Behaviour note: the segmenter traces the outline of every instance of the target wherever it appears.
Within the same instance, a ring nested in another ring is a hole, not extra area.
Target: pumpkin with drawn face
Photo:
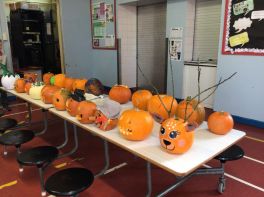
[[[78,111],[78,107],[79,103],[85,100],[84,93],[84,91],[78,89],[76,90],[75,90],[74,94],[71,94],[70,98],[67,99],[66,104],[66,109],[67,111],[70,115],[75,117],[76,116]]]
[[[90,101],[83,101],[79,103],[78,108],[77,114],[76,117],[79,122],[85,124],[89,124],[94,123],[95,119],[96,108],[96,104]]]
[[[69,91],[65,89],[61,89],[57,91],[56,91],[53,96],[52,99],[52,103],[53,105],[57,110],[62,111],[66,110],[66,102],[70,95],[70,91]]]
[[[119,119],[118,125],[120,134],[127,140],[138,141],[146,139],[151,133],[153,128],[154,122],[154,121],[151,115],[147,112],[142,110],[132,109],[124,111]]]
[[[182,154],[189,150],[191,147],[193,143],[194,139],[194,131],[198,124],[185,122],[184,121],[183,119],[179,119],[169,118],[163,122],[161,126],[159,135],[160,141],[160,143],[163,149],[170,153],[175,154]]]

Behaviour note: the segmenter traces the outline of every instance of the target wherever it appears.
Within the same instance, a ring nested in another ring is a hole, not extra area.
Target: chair
[[[215,159],[219,160],[221,163],[221,167],[223,170],[223,172],[220,178],[219,177],[219,182],[218,189],[219,193],[223,193],[225,189],[226,185],[226,180],[224,174],[224,164],[228,161],[232,161],[237,160],[243,157],[244,156],[244,152],[242,148],[237,145],[233,145],[223,152],[214,158]]]
[[[90,170],[83,168],[69,168],[57,172],[50,176],[47,180],[45,184],[45,188],[48,193],[53,195],[60,196],[72,196],[76,197],[80,193],[85,190],[91,186],[94,180],[94,176]]]

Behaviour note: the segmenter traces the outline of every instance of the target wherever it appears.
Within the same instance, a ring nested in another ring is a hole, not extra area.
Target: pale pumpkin
[[[44,86],[45,85],[41,82],[37,82],[33,84],[32,83],[31,89],[30,87],[29,94],[30,98],[38,100],[42,99],[41,98],[41,91]]]

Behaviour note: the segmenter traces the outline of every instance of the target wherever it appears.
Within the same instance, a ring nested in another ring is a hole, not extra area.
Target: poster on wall
[[[91,16],[92,41],[92,45],[94,49],[116,49],[116,16],[116,0],[90,0]]]
[[[225,16],[224,21],[224,28],[222,46],[222,54],[233,55],[231,54],[246,55],[264,55],[264,0],[226,0]]]
[[[181,27],[172,27],[170,31],[169,48],[170,59],[176,61],[182,61],[182,50],[183,40],[182,42],[183,34],[183,28]]]

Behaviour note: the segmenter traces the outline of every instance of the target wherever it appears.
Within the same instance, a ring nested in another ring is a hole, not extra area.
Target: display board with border
[[[92,39],[92,45],[93,49],[105,49],[114,50],[117,48],[116,37],[116,0],[90,0],[91,25]]]
[[[222,45],[222,54],[226,54],[233,55],[231,54],[244,55],[264,55],[264,0],[226,0],[224,24],[223,40]]]

